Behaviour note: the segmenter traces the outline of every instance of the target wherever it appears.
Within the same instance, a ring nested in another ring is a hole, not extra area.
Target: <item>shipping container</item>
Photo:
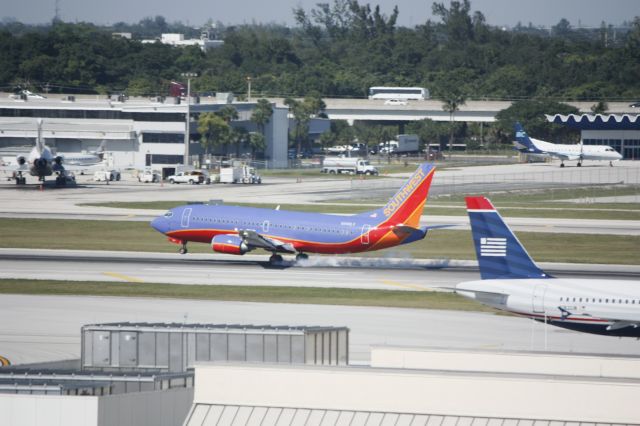
[[[323,365],[348,365],[349,329],[345,327],[269,326],[213,324],[145,323],[126,323],[117,323],[86,325],[82,327],[81,365],[83,369],[115,370],[119,369],[154,370],[181,372],[191,368],[198,362],[219,361],[231,361]]]

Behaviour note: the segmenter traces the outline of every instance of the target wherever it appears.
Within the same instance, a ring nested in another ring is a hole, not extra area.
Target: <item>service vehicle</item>
[[[94,173],[94,177],[93,180],[96,181],[120,181],[121,179],[121,173],[117,170],[99,170]]]
[[[161,176],[159,172],[151,170],[144,170],[138,174],[138,180],[139,182],[150,183],[155,183],[160,182],[161,178]]]
[[[232,183],[255,184],[261,184],[261,177],[256,173],[255,168],[245,165],[240,166],[236,166],[221,168],[220,171],[220,183]]]
[[[183,171],[176,174],[168,177],[167,180],[172,184],[186,183],[191,184],[200,184],[204,183],[208,184],[211,182],[209,176],[204,172],[197,170],[190,170],[188,171]]]
[[[378,175],[378,170],[367,161],[359,157],[325,157],[321,168],[322,173],[335,174],[340,173],[374,175]]]

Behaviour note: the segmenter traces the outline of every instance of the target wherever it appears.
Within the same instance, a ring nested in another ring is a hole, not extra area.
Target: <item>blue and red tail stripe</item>
[[[473,240],[482,279],[514,279],[537,278],[552,278],[547,274],[537,266],[524,247],[506,224],[491,202],[484,196],[465,198],[472,231]]]

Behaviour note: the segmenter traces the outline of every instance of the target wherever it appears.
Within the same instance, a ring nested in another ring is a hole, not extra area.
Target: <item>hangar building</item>
[[[142,169],[149,165],[159,169],[175,169],[183,164],[187,105],[176,98],[142,98],[126,99],[121,96],[109,98],[105,96],[67,96],[59,99],[49,98],[42,99],[20,98],[15,99],[8,97],[0,98],[0,147],[7,155],[7,149],[19,147],[32,146],[37,134],[36,118],[43,118],[43,136],[47,145],[60,152],[77,152],[95,150],[103,140],[107,140],[106,151],[110,153],[111,166],[120,169]],[[272,117],[265,127],[265,141],[267,146],[263,154],[269,167],[287,167],[288,109],[274,105]],[[197,126],[197,119],[200,113],[218,111],[228,103],[204,99],[190,105],[190,143],[189,150],[192,160],[202,153]],[[249,132],[257,131],[256,125],[250,119],[256,103],[248,102],[238,102],[231,104],[238,112],[238,119],[231,122],[232,127],[243,127]]]

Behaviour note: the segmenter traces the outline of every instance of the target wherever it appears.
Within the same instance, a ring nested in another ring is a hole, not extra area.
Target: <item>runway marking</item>
[[[396,281],[388,280],[380,280],[383,284],[404,288],[421,291],[432,291],[430,289],[415,285],[409,284],[404,284]]]
[[[0,366],[7,366],[11,365],[11,362],[6,358],[2,356],[0,356]]]
[[[106,275],[115,278],[123,280],[129,282],[142,283],[145,281],[143,280],[138,278],[132,277],[126,275],[113,272],[104,272],[101,274]]]
[[[207,272],[209,273],[213,270],[207,266],[202,266],[202,268],[173,268],[169,267],[159,268],[142,268],[146,271],[165,271],[188,272]],[[282,273],[282,270],[276,270],[262,269],[258,270],[240,269],[223,269],[224,272],[241,273],[256,273],[260,274],[271,273]],[[304,271],[287,269],[286,273],[290,274],[305,275],[318,275],[318,271]],[[331,275],[340,276],[345,275],[348,273],[334,272],[322,272],[322,275]]]

